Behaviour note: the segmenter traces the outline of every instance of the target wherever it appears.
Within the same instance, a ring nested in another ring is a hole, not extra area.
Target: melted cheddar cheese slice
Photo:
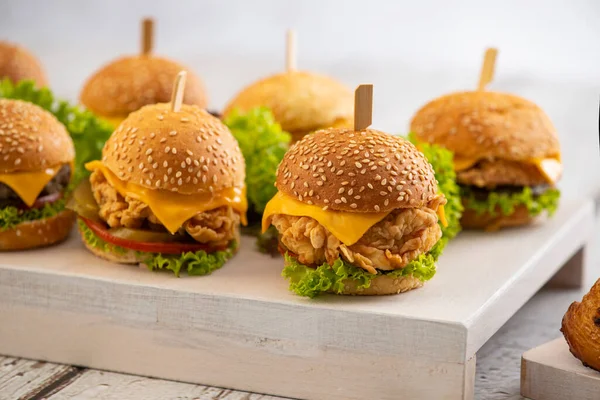
[[[122,181],[99,161],[93,161],[85,165],[88,171],[101,170],[107,180],[123,197],[127,196],[140,201],[147,205],[161,223],[166,227],[169,232],[174,233],[189,219],[200,213],[224,206],[230,206],[240,213],[242,224],[246,224],[247,201],[245,194],[245,188],[233,188],[207,195],[188,195],[157,189],[149,189],[131,182]]]
[[[6,174],[0,174],[0,183],[3,183],[11,188],[23,201],[27,206],[31,207],[35,202],[37,198],[44,188],[61,169],[62,165],[50,168],[48,168],[42,171],[28,172],[21,172]]]
[[[116,129],[126,118],[126,115],[125,117],[121,117],[115,116],[117,117],[100,117],[104,120],[108,122]]]
[[[363,213],[326,210],[319,206],[306,204],[299,201],[288,195],[278,192],[268,203],[263,214],[262,225],[263,232],[266,231],[270,224],[270,216],[277,214],[282,214],[300,217],[304,216],[313,218],[327,229],[344,244],[349,246],[357,242],[371,227],[385,218],[390,212],[370,213]],[[445,225],[446,221],[443,206],[439,206],[438,213],[441,222]]]
[[[540,173],[547,179],[549,183],[554,184],[556,183],[562,174],[563,167],[559,157],[556,158],[532,159],[524,161],[524,163],[531,164],[537,167]],[[453,161],[455,171],[463,171],[475,165],[481,159],[473,158],[455,157]]]

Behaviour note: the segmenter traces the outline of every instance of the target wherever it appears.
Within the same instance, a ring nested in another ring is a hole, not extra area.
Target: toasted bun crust
[[[29,79],[34,80],[38,87],[48,86],[46,75],[38,59],[26,49],[20,46],[10,43],[4,41],[0,41],[0,79],[8,78],[14,83],[22,80]]]
[[[419,139],[431,143],[440,144],[454,152],[459,157],[482,159],[489,158],[523,161],[533,158],[545,158],[554,157],[560,154],[560,146],[555,129],[548,117],[537,105],[520,97],[508,94],[484,91],[455,93],[440,97],[427,104],[416,113],[411,122],[411,129]]]
[[[533,222],[535,218],[531,217],[527,209],[524,205],[520,205],[515,208],[514,212],[508,215],[503,215],[499,207],[496,211],[497,215],[492,215],[488,212],[478,215],[473,209],[469,209],[464,202],[462,203],[465,208],[461,218],[460,223],[463,229],[482,229],[488,231],[496,231],[503,228],[527,225]]]
[[[223,113],[226,117],[235,108],[245,111],[258,106],[265,106],[271,109],[277,122],[281,123],[282,129],[293,134],[297,132],[303,134],[319,129],[333,127],[351,127],[354,102],[353,93],[345,86],[329,77],[300,71],[292,71],[271,76],[254,83],[244,89],[227,105]]]
[[[363,289],[357,289],[356,281],[348,280],[344,283],[345,287],[341,294],[348,295],[387,295],[403,293],[423,286],[423,282],[413,276],[399,277],[401,278],[391,277],[383,274],[373,279],[369,288]]]
[[[70,136],[63,125],[50,113],[34,104],[18,100],[0,99],[0,150],[0,173],[36,171],[70,162],[74,159],[75,155],[74,145]]]
[[[24,222],[11,229],[0,231],[0,251],[9,251],[30,249],[52,245],[60,242],[66,239],[72,229],[75,218],[75,213],[69,210],[65,210],[50,218]]]
[[[356,132],[350,129],[339,129],[331,128],[308,135],[293,145],[285,155],[277,171],[276,186],[278,190],[303,202],[320,206],[333,210],[356,212],[379,212],[390,211],[397,208],[415,208],[424,206],[437,196],[437,184],[432,167],[422,153],[417,150],[410,142],[402,138],[371,129]]]
[[[600,280],[598,280],[587,294],[583,298],[581,302],[576,302],[572,303],[562,320],[561,330],[569,346],[570,352],[586,366],[600,372],[600,343],[597,339],[600,334]]]
[[[197,106],[183,105],[179,112],[172,112],[169,104],[164,103],[144,107],[130,114],[110,137],[103,150],[103,164],[122,180],[129,181],[151,189],[161,189],[186,194],[201,194],[244,186],[245,174],[245,162],[237,142],[227,127],[217,118]]]
[[[130,113],[146,105],[171,101],[173,83],[178,73],[183,70],[188,71],[183,102],[187,104],[196,105],[202,108],[207,107],[207,99],[203,84],[199,78],[187,68],[171,60],[154,56],[137,55],[118,59],[103,67],[88,79],[83,88],[80,97],[82,104],[95,113],[105,117],[125,117]]]

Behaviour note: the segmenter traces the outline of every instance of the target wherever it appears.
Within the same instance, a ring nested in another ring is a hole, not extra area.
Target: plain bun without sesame
[[[258,81],[243,89],[226,107],[223,113],[226,116],[236,109],[247,111],[255,107],[264,106],[269,108],[284,131],[291,133],[295,140],[299,140],[304,135],[315,130],[332,127],[352,127],[354,99],[353,93],[345,86],[332,78],[317,74],[300,71],[289,71],[274,75]]]
[[[23,222],[7,230],[0,230],[0,251],[11,251],[24,250],[53,245],[63,241],[67,238],[73,226],[75,219],[75,213],[70,210],[64,210],[53,217]]]
[[[424,106],[413,117],[410,128],[421,141],[439,144],[454,152],[457,157],[480,159],[501,159],[519,161],[557,157],[560,153],[560,145],[556,131],[547,115],[536,104],[517,96],[503,93],[484,91],[454,93],[437,98]]]
[[[372,129],[358,131],[330,128],[308,135],[293,145],[285,155],[277,171],[276,186],[279,191],[304,203],[317,205],[331,210],[355,212],[386,212],[399,208],[419,208],[425,206],[439,194],[433,169],[423,154],[413,145],[405,139]]]
[[[167,190],[184,194],[195,194],[210,193],[226,189],[243,187],[245,178],[245,162],[237,142],[227,127],[217,118],[197,106],[183,105],[178,112],[171,111],[170,103],[145,106],[130,114],[115,131],[107,142],[103,150],[103,164],[122,180],[129,181],[150,189]]]
[[[200,78],[185,67],[171,60],[150,55],[137,55],[118,59],[106,65],[89,78],[82,90],[80,97],[81,102],[91,111],[103,117],[122,118],[146,105],[170,101],[173,88],[173,82],[180,71],[187,70],[187,77],[183,103],[205,108],[208,102],[204,86]]]
[[[38,87],[43,87],[48,86],[46,75],[38,59],[26,49],[18,45],[0,40],[0,80],[6,78],[15,83],[24,80],[33,80]]]
[[[40,171],[46,168],[53,167],[72,162],[75,156],[74,146],[71,138],[65,127],[52,114],[38,106],[28,102],[18,100],[0,99],[0,157],[0,174],[10,173]]]

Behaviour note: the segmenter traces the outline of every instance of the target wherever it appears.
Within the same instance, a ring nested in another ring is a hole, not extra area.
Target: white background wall
[[[567,170],[563,184],[586,190],[600,186],[600,158],[598,154],[598,102],[600,98],[600,1],[594,0],[496,0],[426,1],[344,0],[203,0],[134,0],[81,1],[73,0],[0,0],[0,38],[22,43],[36,53],[45,64],[55,91],[63,97],[76,99],[83,81],[97,68],[118,55],[137,52],[139,48],[139,19],[151,15],[157,20],[156,52],[177,59],[195,69],[206,81],[213,108],[219,108],[245,84],[283,68],[284,31],[291,26],[298,31],[298,67],[333,75],[351,86],[368,82],[375,83],[374,127],[394,132],[405,132],[410,118],[416,109],[431,98],[449,91],[473,88],[476,83],[484,48],[492,44],[500,49],[493,89],[515,92],[540,104],[555,122],[564,145]]]

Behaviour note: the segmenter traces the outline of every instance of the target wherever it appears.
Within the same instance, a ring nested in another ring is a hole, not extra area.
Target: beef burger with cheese
[[[441,145],[454,152],[454,163],[465,209],[461,221],[463,228],[482,228],[488,230],[495,230],[505,227],[529,224],[537,216],[544,212],[551,214],[556,210],[560,193],[555,186],[562,173],[562,166],[559,140],[554,127],[546,114],[534,103],[514,95],[485,91],[450,94],[433,100],[418,111],[411,122],[411,129],[420,141]]]
[[[419,287],[435,273],[435,258],[430,253],[442,235],[437,215],[443,216],[443,206],[447,200],[438,191],[433,169],[424,156],[407,140],[372,129],[358,130],[330,128],[308,135],[291,147],[278,168],[276,184],[278,192],[267,205],[263,217],[263,231],[272,224],[278,230],[280,251],[285,254],[284,275],[292,281],[290,288],[298,294],[312,297],[321,292],[331,292],[339,294],[377,295],[400,293]]]
[[[180,111],[173,111],[168,103],[162,103],[143,107],[129,115],[119,126],[104,146],[102,160],[90,162],[86,166],[91,172],[90,179],[77,189],[71,206],[79,215],[79,226],[86,246],[98,256],[120,263],[144,264],[151,269],[170,269],[177,275],[183,270],[192,275],[206,274],[221,266],[237,250],[240,223],[245,223],[247,206],[245,194],[245,167],[243,158],[237,143],[226,126],[198,106],[182,105]]]
[[[72,228],[75,214],[65,208],[65,195],[71,179],[75,154],[73,142],[65,128],[52,114],[31,103],[18,100],[0,99],[0,250],[19,250],[49,245],[65,240]]]

